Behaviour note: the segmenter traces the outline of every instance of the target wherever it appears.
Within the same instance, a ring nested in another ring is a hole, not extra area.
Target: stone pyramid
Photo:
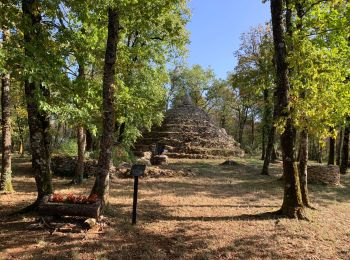
[[[151,132],[145,133],[141,139],[139,139],[135,145],[135,155],[143,157],[145,152],[153,152],[153,154],[160,154],[164,153],[171,158],[188,158],[192,159],[215,158],[219,158],[237,156],[243,156],[244,152],[236,141],[232,137],[228,135],[224,129],[217,127],[206,112],[195,105],[192,101],[188,94],[183,99],[181,104],[174,107],[166,112],[164,120],[161,126],[153,128]]]

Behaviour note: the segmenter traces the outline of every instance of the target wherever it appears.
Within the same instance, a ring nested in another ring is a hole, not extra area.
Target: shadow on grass
[[[29,226],[35,222],[36,215],[30,215],[0,218],[0,259],[3,252],[7,254],[5,258],[19,259],[24,257],[38,259],[104,258],[111,259],[165,259],[188,258],[189,254],[199,259],[211,259],[284,258],[283,250],[279,251],[271,244],[280,236],[288,236],[288,232],[283,230],[276,234],[271,236],[244,234],[244,237],[233,239],[229,246],[222,247],[216,250],[209,250],[213,237],[209,229],[198,222],[248,221],[266,221],[277,220],[281,217],[267,211],[272,207],[278,209],[278,205],[261,205],[260,200],[282,197],[283,184],[274,177],[259,176],[259,168],[249,164],[237,167],[224,167],[202,163],[189,165],[198,170],[201,174],[192,178],[140,180],[140,192],[143,200],[139,202],[138,215],[138,225],[131,226],[132,180],[115,180],[111,186],[111,197],[130,197],[130,205],[120,203],[112,204],[106,214],[111,223],[100,233],[55,233],[51,235],[48,229],[29,230]],[[350,194],[350,176],[342,176],[343,187],[310,186],[312,196],[322,205],[326,205],[331,201],[348,202]],[[254,214],[236,214],[232,211],[218,216],[211,216],[185,215],[178,213],[176,209],[185,207],[201,209],[204,213],[206,207],[219,209],[242,208],[253,208],[263,212]],[[242,200],[233,205],[211,205],[207,203],[203,205],[191,205],[185,198],[196,195],[217,199],[236,197]],[[155,197],[170,195],[181,198],[185,204],[179,206],[170,204],[164,205],[157,202]],[[21,192],[35,192],[34,182],[29,183],[24,180],[15,180],[16,189]],[[28,170],[28,164],[24,159],[19,166],[21,171]],[[276,172],[280,170],[280,165],[273,165]],[[292,250],[293,255],[299,249],[295,246]],[[28,171],[19,176],[30,176]],[[62,184],[58,183],[56,187],[65,188]],[[179,164],[175,167],[183,167],[184,164]],[[168,221],[167,225],[160,224]]]

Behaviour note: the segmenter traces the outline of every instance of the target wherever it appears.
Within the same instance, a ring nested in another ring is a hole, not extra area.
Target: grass
[[[0,259],[182,259],[350,259],[350,176],[342,176],[342,187],[310,186],[311,201],[318,210],[308,212],[311,222],[272,218],[262,213],[278,210],[282,202],[283,184],[279,179],[281,171],[281,164],[272,164],[272,176],[259,176],[262,162],[256,159],[237,159],[239,166],[219,166],[220,160],[172,160],[169,167],[176,169],[190,168],[197,174],[193,177],[156,178],[140,178],[138,210],[138,222],[136,226],[131,225],[131,211],[133,183],[131,179],[112,178],[110,205],[105,214],[109,224],[99,232],[64,233],[56,232],[52,234],[44,228],[29,228],[33,223],[37,223],[37,216],[29,214],[24,216],[7,217],[6,214],[22,207],[35,199],[35,183],[30,174],[30,165],[28,158],[15,160],[13,181],[15,194],[0,194]],[[72,192],[87,195],[94,181],[90,179],[81,187],[73,187],[67,186],[68,179],[54,178],[54,188],[64,193]]]

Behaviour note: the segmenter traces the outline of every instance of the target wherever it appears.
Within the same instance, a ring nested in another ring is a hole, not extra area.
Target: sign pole
[[[134,186],[133,203],[132,220],[132,224],[134,225],[136,224],[137,210],[137,203],[138,187],[138,176],[134,176]]]
[[[132,219],[132,225],[135,225],[136,223],[137,211],[137,204],[138,188],[138,184],[139,176],[141,176],[144,174],[146,167],[146,165],[140,164],[136,164],[132,166],[131,171],[131,175],[134,176],[134,187],[133,200]]]

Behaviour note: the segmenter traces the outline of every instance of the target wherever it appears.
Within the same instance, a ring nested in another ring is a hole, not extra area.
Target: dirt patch
[[[281,164],[272,165],[272,176],[263,176],[259,175],[262,163],[259,159],[237,159],[240,165],[236,167],[219,167],[220,160],[171,160],[169,167],[173,169],[191,169],[197,173],[192,177],[154,178],[142,178],[139,183],[138,221],[136,226],[131,226],[133,180],[129,179],[113,178],[111,183],[110,204],[105,213],[109,224],[94,231],[68,232],[74,226],[67,226],[67,232],[51,232],[49,228],[35,227],[38,222],[38,216],[30,215],[7,217],[6,214],[27,205],[35,199],[35,185],[29,169],[30,162],[15,162],[14,178],[15,194],[0,195],[0,259],[350,259],[350,224],[348,220],[350,213],[350,175],[341,176],[341,186],[337,187],[310,185],[311,202],[318,210],[308,212],[310,222],[268,217],[264,213],[277,210],[281,206],[283,194],[283,183],[278,181],[281,171]],[[81,186],[67,186],[68,179],[54,178],[54,187],[59,193],[89,194],[94,179],[89,179]],[[67,221],[71,225],[80,225],[73,221]]]

